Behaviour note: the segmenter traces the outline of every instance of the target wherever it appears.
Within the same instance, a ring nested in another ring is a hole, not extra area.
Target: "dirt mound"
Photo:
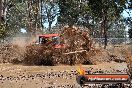
[[[26,48],[25,57],[24,55],[23,63],[27,65],[54,65],[55,62],[52,56],[53,56],[53,50],[52,52],[53,49],[52,48],[48,46],[38,45],[28,45]]]
[[[64,28],[64,30],[60,33],[62,34],[61,38],[63,38],[60,40],[64,40],[63,41],[68,47],[65,49],[69,51],[74,51],[84,49],[87,51],[91,50],[92,48],[92,41],[89,35],[89,32],[88,31],[75,28]]]
[[[0,48],[0,62],[3,63],[20,63],[23,59],[23,52],[24,52],[22,48],[21,49],[18,45],[8,44],[3,44],[5,45],[1,45]]]
[[[66,47],[63,51],[64,55],[63,53],[64,61],[64,63],[66,64],[75,65],[73,64],[87,63],[91,64],[93,63],[89,61],[89,57],[87,57],[87,52],[91,50],[92,48],[92,40],[90,38],[88,31],[83,30],[75,28],[64,28],[64,30],[60,33],[62,34],[61,38],[63,39],[60,39],[64,41],[62,41],[66,46]]]
[[[93,43],[94,40],[93,40],[89,34],[90,33],[86,30],[83,30],[75,28],[64,28],[64,29],[61,34],[62,34],[62,37],[61,37],[65,45],[66,43],[67,47],[63,50],[63,53],[67,53],[69,52],[69,54],[64,55],[66,64],[67,64],[67,63],[72,65],[73,63],[73,65],[76,64],[96,64],[105,62],[109,62],[112,61],[112,60],[107,50],[99,48],[98,49],[96,48],[95,47]],[[81,51],[83,52],[71,53],[70,52],[75,52],[77,51]]]

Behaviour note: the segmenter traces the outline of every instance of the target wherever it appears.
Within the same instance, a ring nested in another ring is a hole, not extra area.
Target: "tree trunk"
[[[107,43],[108,42],[107,39],[107,29],[106,24],[107,26],[106,20],[105,18],[104,23],[104,49],[106,49]]]
[[[52,22],[49,22],[49,30],[47,31],[51,32],[51,28]]]
[[[36,25],[35,33],[36,35],[36,33],[41,31],[40,26],[40,19],[39,21],[40,15],[39,11],[40,9],[39,10],[40,6],[39,8],[40,4],[39,6],[40,0],[36,0],[36,2],[35,11],[36,9],[35,13],[36,11],[35,16],[35,27]]]
[[[71,17],[68,23],[68,26],[71,28],[73,28],[74,23],[72,18]]]
[[[107,27],[108,29],[107,24],[108,26],[107,19],[107,8],[103,9],[102,10],[102,19],[101,28],[100,37],[105,39],[104,40],[103,42],[104,44],[104,49],[106,49],[108,40],[106,39],[108,38],[107,33],[108,32]]]
[[[2,0],[0,0],[0,25],[2,20],[2,18],[1,20],[2,16]]]
[[[31,16],[31,12],[30,14],[31,8],[31,0],[29,0],[28,3],[28,10],[29,8],[28,12],[28,16],[27,20],[28,18],[28,22],[27,26],[28,24],[28,29],[27,30],[28,36],[31,36],[32,34],[32,27]]]
[[[107,27],[108,29],[107,24],[108,26],[107,19],[107,10],[105,8],[104,13],[104,18],[103,22],[104,26],[103,24],[104,33],[103,31],[104,41],[104,49],[106,49],[108,41],[107,39],[108,39],[107,33],[108,31]]]
[[[43,18],[42,20],[43,16],[42,17],[43,10],[42,12],[43,8],[42,10],[43,6],[43,1],[42,0],[40,1],[41,5],[41,23],[40,21],[42,30],[44,28],[43,23]]]
[[[73,24],[71,24],[67,25],[71,28],[73,28]]]

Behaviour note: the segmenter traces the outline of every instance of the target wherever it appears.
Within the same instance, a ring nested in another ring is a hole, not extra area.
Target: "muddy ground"
[[[80,87],[76,82],[77,69],[79,68],[79,65],[73,66],[62,66],[64,65],[56,66],[25,66],[21,65],[5,64],[0,64],[0,88],[80,88]],[[92,73],[98,73],[100,71],[104,73],[126,73],[127,67],[126,63],[121,63],[111,62],[109,63],[105,63],[97,65],[84,65],[82,66],[84,69],[91,70]],[[97,88],[96,86],[95,88]]]

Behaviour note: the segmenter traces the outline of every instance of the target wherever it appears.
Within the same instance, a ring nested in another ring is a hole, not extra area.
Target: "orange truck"
[[[49,45],[50,45],[54,48],[57,49],[66,48],[67,45],[63,43],[60,42],[64,40],[60,37],[60,34],[43,34],[38,36],[39,37],[39,41],[35,44],[40,44],[48,46]],[[62,54],[68,54],[79,53],[86,52],[86,50],[79,50],[77,51],[76,51],[65,53]]]
[[[128,85],[131,86],[130,83],[130,78],[129,74],[104,74],[100,73],[96,74],[91,74],[87,71],[83,70],[85,69],[80,68],[78,71],[79,75],[78,73],[76,80],[79,85],[83,87],[84,86],[88,84],[101,84],[102,86],[102,88],[106,88],[103,86],[114,86],[111,88],[125,88],[124,85],[125,84],[130,84]],[[130,88],[132,87],[130,87],[128,87]],[[115,86],[117,87],[114,87]]]

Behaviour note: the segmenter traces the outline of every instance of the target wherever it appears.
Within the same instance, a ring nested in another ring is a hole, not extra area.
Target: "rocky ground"
[[[20,65],[4,64],[0,64],[0,88],[80,88],[79,86],[76,82],[77,69],[79,68],[79,65],[75,66],[41,66],[24,66]],[[91,70],[92,73],[97,73],[101,71],[101,72],[106,73],[126,73],[126,69],[127,69],[126,63],[118,63],[112,62],[110,63],[105,63],[97,65],[83,65],[82,67],[87,70]]]

